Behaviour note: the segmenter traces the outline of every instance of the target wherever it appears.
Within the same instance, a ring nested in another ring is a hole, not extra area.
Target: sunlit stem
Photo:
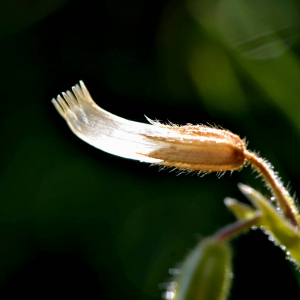
[[[228,241],[247,230],[251,229],[252,226],[255,226],[262,217],[262,213],[257,213],[257,215],[251,219],[250,220],[242,221],[238,221],[224,227],[215,233],[214,236],[216,238],[220,241]]]
[[[267,184],[272,191],[276,199],[277,200],[284,215],[291,223],[294,226],[298,228],[300,224],[299,223],[299,217],[298,212],[293,199],[285,188],[276,174],[272,169],[272,166],[263,159],[259,157],[253,153],[246,150],[245,153],[245,157],[258,171],[264,178]]]

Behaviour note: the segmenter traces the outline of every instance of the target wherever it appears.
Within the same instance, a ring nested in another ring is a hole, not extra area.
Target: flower
[[[79,85],[72,88],[74,95],[69,91],[52,100],[52,102],[58,111],[68,124],[73,133],[86,142],[95,147],[112,154],[131,159],[183,169],[209,172],[214,171],[222,171],[239,169],[245,164],[245,143],[236,135],[227,130],[201,125],[193,125],[189,124],[184,126],[168,125],[164,125],[153,121],[147,118],[150,124],[146,124],[127,120],[112,114],[99,107],[93,100],[83,82],[81,80]]]

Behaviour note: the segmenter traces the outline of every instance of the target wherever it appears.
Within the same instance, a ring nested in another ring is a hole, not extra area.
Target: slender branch
[[[225,241],[229,239],[231,239],[237,235],[249,229],[253,226],[256,225],[259,220],[262,216],[262,214],[261,213],[257,213],[257,215],[251,219],[250,220],[242,221],[238,221],[234,223],[228,225],[224,227],[215,233],[214,236],[215,237],[220,241]]]

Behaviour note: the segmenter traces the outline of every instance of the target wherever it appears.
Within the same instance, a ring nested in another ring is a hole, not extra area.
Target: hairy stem
[[[273,194],[277,200],[284,215],[290,221],[292,225],[298,228],[300,224],[299,220],[298,211],[295,205],[294,200],[286,189],[283,185],[280,179],[274,171],[272,165],[265,160],[259,157],[255,154],[251,152],[246,150],[245,153],[245,157],[255,168],[264,178],[267,185],[271,190]]]

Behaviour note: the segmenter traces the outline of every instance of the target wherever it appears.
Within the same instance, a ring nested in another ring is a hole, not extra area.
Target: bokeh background
[[[269,197],[269,193],[250,167],[218,179],[214,173],[204,176],[180,175],[141,163],[113,156],[92,147],[74,136],[49,100],[82,80],[97,103],[106,110],[130,120],[146,122],[145,117],[182,124],[218,124],[247,139],[250,149],[257,151],[273,163],[285,183],[290,183],[291,192],[299,195],[300,139],[300,12],[298,0],[165,0],[159,1],[139,0],[13,0],[1,0],[0,5],[1,148],[0,199],[0,299],[55,297],[59,298],[153,300],[162,298],[158,284],[171,280],[167,269],[177,266],[198,241],[234,220],[222,202],[226,195],[247,202],[237,188],[238,181],[250,185]],[[299,276],[280,249],[275,247],[260,231],[253,231],[232,242],[235,275],[230,299],[273,299],[300,298]]]

